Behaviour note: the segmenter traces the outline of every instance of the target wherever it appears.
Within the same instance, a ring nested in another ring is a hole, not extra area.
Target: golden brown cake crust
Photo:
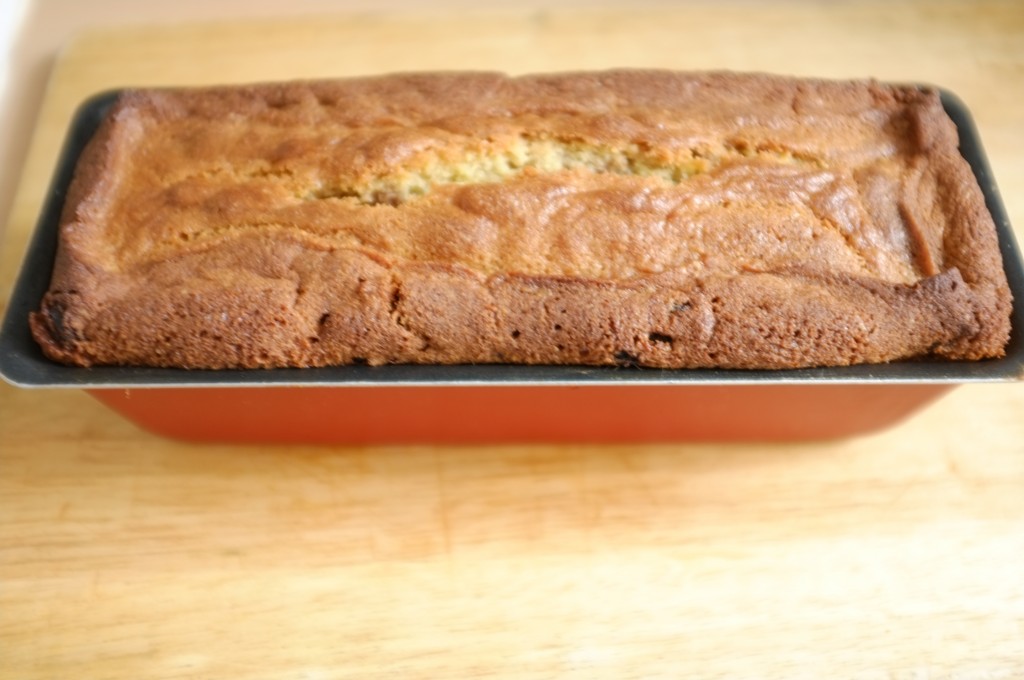
[[[957,149],[957,134],[935,91],[865,82],[829,82],[745,74],[615,71],[511,77],[487,73],[410,74],[347,80],[197,89],[126,91],[81,157],[65,206],[52,286],[30,325],[48,357],[77,365],[110,364],[207,368],[482,362],[764,368],[881,362],[928,354],[963,360],[1001,356],[1008,338],[1011,301],[991,220],[976,181]]]

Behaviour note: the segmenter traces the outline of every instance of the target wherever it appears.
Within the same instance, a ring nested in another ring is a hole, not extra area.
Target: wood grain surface
[[[961,387],[901,425],[876,435],[838,442],[769,445],[541,446],[354,448],[185,445],[147,435],[80,392],[0,388],[0,678],[91,678],[317,679],[328,678],[699,678],[1016,679],[1024,674],[1024,384]],[[1020,3],[707,3],[668,8],[382,14],[125,29],[84,34],[63,51],[51,77],[9,220],[0,268],[0,300],[6,301],[72,111],[90,93],[117,86],[234,82],[440,68],[483,68],[518,72],[623,66],[724,68],[938,83],[958,93],[973,111],[1017,234],[1024,225],[1024,9]]]

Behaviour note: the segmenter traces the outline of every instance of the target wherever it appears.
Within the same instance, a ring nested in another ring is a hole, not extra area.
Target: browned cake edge
[[[213,252],[218,266],[256,273],[260,287],[173,292],[174,283],[201,271],[206,262],[194,254],[152,266],[130,305],[105,306],[101,289],[125,284],[89,262],[102,226],[97,217],[115,187],[114,158],[130,151],[125,129],[132,126],[130,96],[116,105],[82,155],[66,202],[51,289],[30,321],[34,337],[50,359],[76,365],[111,364],[212,368],[340,365],[354,363],[478,363],[627,364],[663,367],[779,368],[879,362],[924,355],[970,360],[1002,356],[1008,338],[1011,301],[992,221],[977,183],[965,161],[955,151],[955,131],[939,105],[921,107],[915,130],[943,194],[939,199],[952,225],[943,236],[943,271],[909,286],[794,266],[786,270],[741,272],[733,276],[696,280],[681,288],[661,285],[656,276],[620,283],[582,278],[504,274],[486,277],[453,265],[384,261],[370,253],[348,250],[312,252],[284,236],[267,239],[243,237],[227,252]],[[915,207],[909,202],[900,208],[912,225]],[[298,285],[286,274],[300,272]]]

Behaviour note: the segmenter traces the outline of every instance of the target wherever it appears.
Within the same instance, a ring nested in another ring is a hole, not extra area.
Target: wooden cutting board
[[[856,440],[815,444],[758,446],[297,448],[184,445],[148,436],[77,391],[0,390],[0,678],[201,678],[489,677],[668,678],[1010,678],[1024,673],[1024,384],[962,387],[898,428]],[[57,60],[7,230],[0,272],[0,298],[5,302],[74,106],[93,92],[128,85],[173,85],[333,76],[420,69],[497,69],[514,72],[630,66],[717,68],[938,83],[960,94],[974,112],[1018,235],[1024,221],[1024,13],[1018,3],[734,3],[661,8],[340,16],[294,21],[127,29],[82,35]]]

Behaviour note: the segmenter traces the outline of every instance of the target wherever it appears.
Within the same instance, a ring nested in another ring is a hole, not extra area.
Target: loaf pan
[[[200,441],[382,443],[416,442],[459,443],[547,441],[787,441],[846,437],[892,426],[945,392],[963,383],[1012,381],[1024,379],[1024,271],[1015,239],[968,111],[956,97],[944,91],[941,100],[959,129],[961,151],[975,172],[997,226],[1004,264],[1015,301],[1011,339],[1005,358],[978,362],[954,362],[926,359],[875,365],[771,371],[749,370],[671,370],[606,367],[494,365],[456,365],[345,366],[328,368],[218,371],[120,367],[71,368],[47,360],[31,337],[27,320],[48,288],[57,243],[60,213],[77,158],[119,93],[110,91],[86,101],[76,112],[0,332],[0,375],[21,388],[81,388],[148,431],[175,438]]]

